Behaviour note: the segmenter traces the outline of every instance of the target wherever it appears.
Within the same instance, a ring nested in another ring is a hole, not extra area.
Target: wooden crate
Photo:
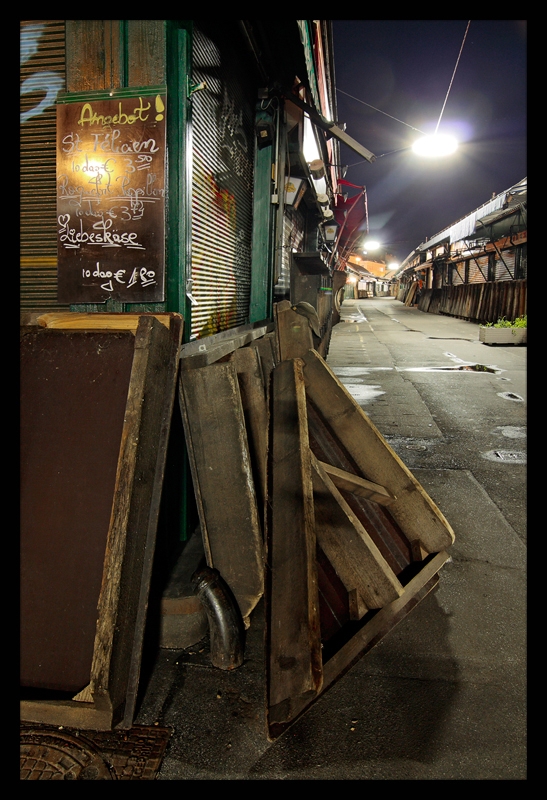
[[[289,304],[279,304],[276,313],[280,360],[273,372],[269,458],[267,548],[267,589],[268,736],[274,740],[421,601],[437,583],[439,570],[449,558],[447,550],[454,541],[453,531],[439,509],[311,345],[311,333]]]

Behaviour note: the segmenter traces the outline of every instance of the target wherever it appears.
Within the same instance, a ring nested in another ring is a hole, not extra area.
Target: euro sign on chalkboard
[[[136,93],[126,89],[113,95],[65,96],[57,107],[57,226],[58,248],[58,302],[70,304],[103,303],[110,299],[126,303],[160,302],[164,300],[165,250],[166,91]]]

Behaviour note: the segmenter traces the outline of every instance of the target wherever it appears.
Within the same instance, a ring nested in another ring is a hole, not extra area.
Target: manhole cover
[[[97,750],[86,739],[59,732],[47,732],[32,729],[21,732],[20,743],[20,780],[111,780],[115,778]]]
[[[68,730],[22,723],[20,734],[20,780],[154,780],[160,767],[171,733],[168,728],[136,726],[128,730],[100,731],[81,731],[74,729]]]
[[[525,464],[527,460],[526,453],[521,451],[515,451],[501,450],[495,449],[484,454],[484,457],[490,460],[507,463],[520,464]]]

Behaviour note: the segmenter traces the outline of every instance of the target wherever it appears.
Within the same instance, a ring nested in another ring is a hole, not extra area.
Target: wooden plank
[[[189,370],[180,370],[179,398],[207,563],[218,570],[237,600],[245,625],[249,626],[249,616],[263,593],[263,541],[244,415],[235,364],[227,362]]]
[[[90,684],[96,705],[108,691],[108,700],[115,708],[125,699],[124,717],[120,727],[131,728],[135,707],[140,673],[141,655],[163,481],[168,440],[176,387],[178,359],[182,329],[175,338],[154,316],[142,316],[137,330],[131,380],[129,387],[116,480],[115,497],[125,499],[113,504],[102,587],[98,605],[98,619]],[[133,535],[140,528],[141,538]]]
[[[125,313],[74,313],[49,313],[38,316],[36,322],[41,326],[51,328],[77,330],[129,330],[136,332],[140,318],[149,315]],[[172,318],[172,314],[150,314],[169,329]]]
[[[305,393],[301,362],[297,360],[280,362],[273,372],[273,400],[272,421],[270,518],[268,552],[268,572],[270,579],[268,622],[269,656],[268,718],[271,725],[289,720],[322,688],[322,671],[312,477],[307,427]]]
[[[217,339],[213,336],[183,345],[181,349],[181,369],[191,369],[206,366],[217,362],[242,347],[249,344],[266,332],[267,328],[263,327],[244,331],[230,337],[224,337]]]
[[[314,500],[316,511],[316,532],[318,543],[348,591],[356,590],[363,602],[359,603],[358,598],[354,598],[352,618],[356,618],[353,614],[360,613],[359,619],[368,609],[380,608],[402,594],[403,588],[364,527],[353,513],[330,478],[315,457],[311,454],[312,466],[314,473]]]
[[[396,499],[389,505],[389,511],[410,541],[419,540],[426,552],[435,553],[448,547],[454,542],[454,534],[447,520],[403,462],[391,448],[358,404],[336,377],[322,358],[311,348],[304,357],[304,375],[307,396],[364,478],[382,486]]]
[[[389,509],[367,499],[344,491],[344,497],[358,518],[370,534],[395,573],[398,574],[413,561],[410,543],[396,522],[389,513]],[[355,474],[360,470],[332,433],[308,398],[307,406],[310,449],[319,460]]]
[[[312,331],[307,318],[293,310],[290,305],[281,307],[281,303],[276,308],[276,328],[279,352],[279,357],[281,361],[296,358],[302,358],[309,349],[313,347]]]
[[[321,466],[337,488],[350,492],[359,496],[367,498],[385,506],[390,505],[395,499],[384,487],[364,479],[354,474],[325,463],[320,461]]]
[[[269,333],[257,339],[250,343],[251,347],[256,348],[259,354],[262,368],[263,378],[264,384],[266,388],[266,396],[269,396],[269,386],[271,373],[274,367],[280,361],[277,350],[277,341],[275,333]]]
[[[260,360],[258,352],[255,348],[245,347],[235,351],[229,358],[235,366],[240,388],[240,393],[245,421],[258,502],[262,520],[266,501],[266,484],[269,414]]]

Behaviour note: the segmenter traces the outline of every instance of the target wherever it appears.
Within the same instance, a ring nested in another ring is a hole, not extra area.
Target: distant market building
[[[477,322],[493,322],[502,316],[511,321],[526,312],[527,304],[527,178],[523,178],[520,182],[489,200],[469,214],[422,243],[406,257],[395,276],[398,283],[397,298],[409,306],[417,303],[419,309],[426,312],[445,314]]]

